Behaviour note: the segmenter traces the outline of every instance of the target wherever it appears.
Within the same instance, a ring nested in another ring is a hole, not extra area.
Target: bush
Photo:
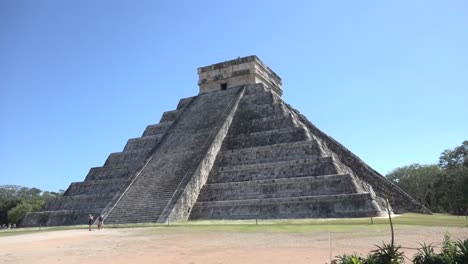
[[[435,253],[433,244],[428,245],[424,243],[421,244],[417,254],[413,257],[412,262],[415,264],[468,264],[468,239],[455,241],[451,240],[450,235],[446,232],[442,246],[441,253],[439,254]],[[400,251],[401,247],[385,243],[381,246],[376,246],[377,248],[370,253],[365,259],[355,253],[351,255],[344,254],[337,256],[333,263],[340,264],[396,264],[403,263],[404,257],[404,252]]]
[[[413,263],[418,264],[436,264],[449,263],[445,257],[441,254],[437,254],[434,252],[434,248],[431,244],[427,245],[425,243],[421,244],[421,248],[418,249],[418,252],[413,259]]]
[[[401,247],[390,244],[386,244],[384,242],[382,246],[380,246],[376,245],[377,249],[372,251],[371,253],[373,253],[371,257],[372,262],[367,262],[365,263],[374,264],[396,264],[403,263],[403,260],[404,252],[400,251]]]
[[[38,199],[36,200],[23,200],[17,205],[8,211],[8,217],[9,223],[20,223],[24,216],[29,212],[37,211],[41,209],[45,202],[45,199]]]
[[[455,263],[460,263],[467,264],[468,262],[468,239],[464,239],[466,240],[458,240],[456,243],[457,249],[457,253],[455,257]]]
[[[355,254],[349,255],[345,254],[337,256],[336,255],[337,261],[334,262],[336,263],[347,264],[363,264],[363,258],[357,255],[357,253],[353,253]]]

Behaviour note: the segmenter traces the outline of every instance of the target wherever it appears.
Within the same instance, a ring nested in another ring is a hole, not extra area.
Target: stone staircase
[[[48,226],[78,224],[82,224],[87,223],[87,218],[88,214],[99,215],[132,179],[134,175],[144,164],[160,140],[174,122],[180,113],[193,98],[193,97],[181,99],[176,110],[166,112],[162,115],[161,122],[157,124],[147,126],[142,136],[137,138],[129,139],[122,152],[111,153],[102,167],[91,168],[84,181],[71,183],[71,184],[62,197],[48,200],[45,205],[43,211],[28,214],[22,221],[22,226]]]
[[[182,112],[179,117],[170,129],[168,134],[155,151],[152,158],[145,164],[135,179],[124,192],[119,200],[110,208],[105,221],[109,223],[129,223],[156,222],[163,211],[171,201],[177,190],[184,188],[183,179],[192,175],[205,154],[214,134],[219,130],[220,122],[224,121],[224,114],[231,106],[231,102],[239,94],[239,89],[230,89],[229,91],[208,93],[197,96],[186,111]]]
[[[372,194],[361,190],[352,175],[343,171],[332,156],[328,156],[319,144],[300,123],[295,120],[279,98],[261,86],[248,88],[242,99],[227,136],[207,182],[203,187],[190,215],[190,219],[233,219],[278,218],[327,217],[348,217],[369,216],[379,214],[379,209],[375,204]]]

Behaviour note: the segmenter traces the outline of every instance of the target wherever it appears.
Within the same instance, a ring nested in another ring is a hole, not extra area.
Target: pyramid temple
[[[366,164],[349,150],[313,125],[305,116],[282,100],[282,79],[254,55],[203,67],[198,68],[199,82],[199,95],[182,99],[175,110],[164,112],[159,123],[147,126],[141,137],[129,139],[122,152],[110,154],[103,166],[91,168],[84,181],[71,183],[64,195],[47,201],[42,211],[28,214],[22,221],[22,226],[46,226],[86,224],[88,214],[103,215],[106,223],[138,223],[178,221],[197,219],[258,219],[366,217],[386,215],[385,198],[389,201],[395,213],[411,212],[430,213],[426,208]]]

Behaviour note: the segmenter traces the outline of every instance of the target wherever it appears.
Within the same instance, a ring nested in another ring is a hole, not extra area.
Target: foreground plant
[[[372,257],[371,257],[373,262],[368,262],[366,263],[373,264],[379,264],[383,263],[390,264],[396,264],[403,263],[404,256],[404,252],[400,251],[401,247],[390,244],[386,244],[384,242],[382,246],[380,246],[376,245],[377,249],[372,251]]]
[[[449,258],[445,258],[443,254],[437,254],[434,252],[434,248],[431,244],[427,245],[424,243],[419,245],[422,247],[418,249],[418,252],[413,259],[413,263],[418,264],[434,264],[451,263],[450,261],[449,263]]]
[[[468,239],[464,239],[466,240],[458,240],[456,243],[457,249],[457,253],[455,257],[455,263],[459,264],[467,264],[468,262]]]
[[[336,259],[335,263],[344,264],[362,264],[366,263],[362,261],[366,260],[364,259],[356,253],[350,255],[346,254],[336,256],[337,260]]]
[[[421,243],[417,254],[413,257],[412,262],[415,264],[468,264],[468,239],[463,240],[453,241],[448,233],[446,233],[443,240],[440,254],[435,253],[434,246],[431,244]],[[401,247],[383,243],[383,245],[381,246],[376,245],[377,249],[373,250],[367,257],[363,258],[356,253],[349,255],[345,254],[335,257],[338,258],[331,263],[342,264],[396,264],[403,263],[404,257],[404,252],[400,251]]]

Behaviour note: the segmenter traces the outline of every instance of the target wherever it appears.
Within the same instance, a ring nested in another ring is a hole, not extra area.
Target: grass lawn
[[[106,225],[106,228],[143,228],[152,227],[147,231],[158,232],[245,232],[277,232],[298,233],[318,231],[341,232],[360,230],[378,230],[387,228],[389,222],[388,218],[373,218],[371,224],[371,218],[347,218],[345,219],[303,219],[281,220],[240,220],[204,220],[172,223],[168,224],[134,224]],[[406,228],[426,226],[451,227],[455,227],[468,228],[468,221],[465,217],[440,214],[429,215],[408,213],[392,218],[395,228]],[[88,229],[87,225],[80,225],[78,226],[70,226],[35,228],[20,228],[16,229],[0,230],[0,237],[40,232],[79,229]]]

